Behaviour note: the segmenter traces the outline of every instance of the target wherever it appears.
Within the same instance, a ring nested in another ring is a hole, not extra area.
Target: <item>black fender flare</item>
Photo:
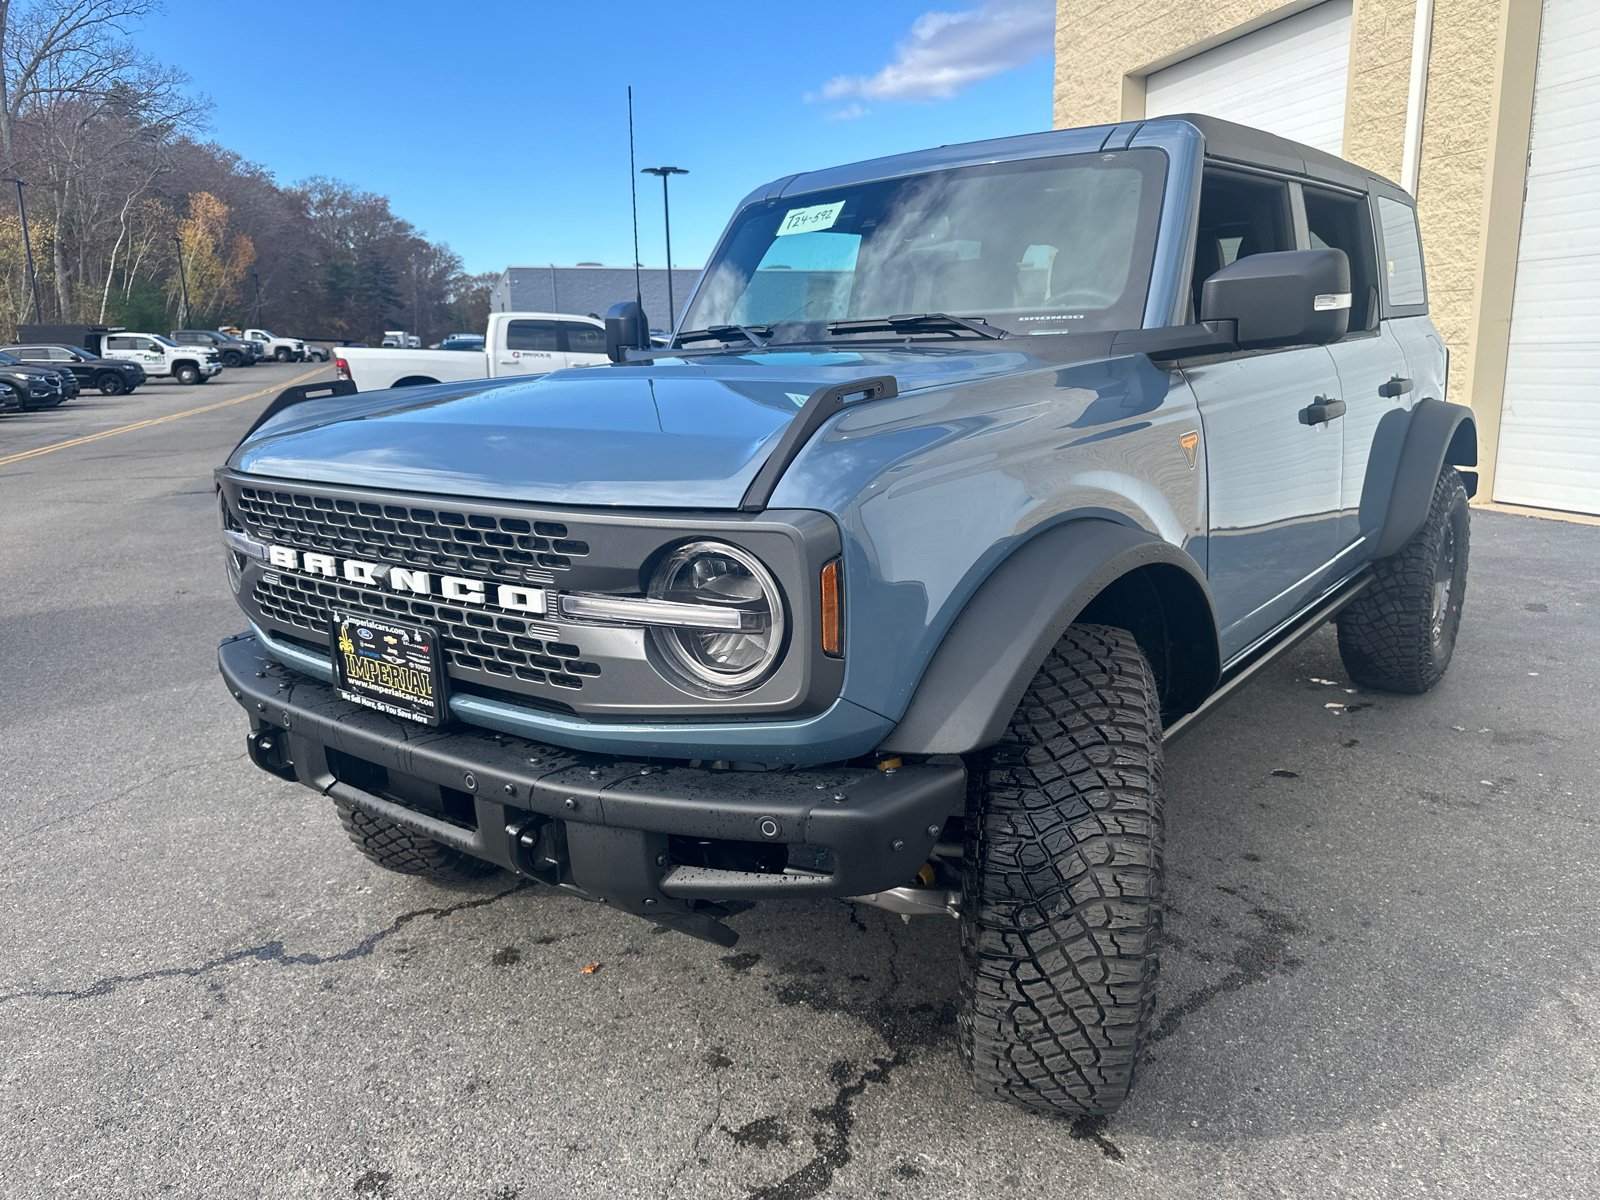
[[[1104,591],[1131,573],[1156,565],[1174,577],[1190,599],[1202,602],[1205,610],[1194,649],[1189,708],[1215,688],[1221,660],[1213,602],[1204,574],[1191,556],[1152,533],[1100,518],[1081,518],[1052,527],[1030,539],[1001,562],[980,585],[944,637],[919,682],[904,716],[880,748],[905,753],[964,753],[994,744],[1001,737],[1027,686],[1065,630]]]
[[[1445,464],[1474,468],[1478,462],[1477,435],[1472,409],[1427,397],[1416,404],[1402,447],[1385,520],[1373,551],[1373,558],[1384,558],[1397,552],[1416,534],[1426,520],[1436,482]],[[1469,496],[1476,494],[1477,472],[1462,472]]]

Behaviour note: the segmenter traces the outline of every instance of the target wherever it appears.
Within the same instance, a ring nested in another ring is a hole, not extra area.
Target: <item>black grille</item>
[[[573,558],[589,555],[589,543],[570,538],[564,523],[363,501],[245,487],[239,490],[235,514],[251,534],[264,542],[450,573],[535,583],[550,582],[554,571],[570,570]]]
[[[583,687],[585,678],[601,675],[600,665],[581,660],[582,650],[575,644],[547,639],[543,629],[524,620],[422,600],[376,593],[300,576],[274,573],[257,583],[252,596],[264,616],[279,623],[304,629],[326,641],[330,633],[331,610],[335,604],[346,611],[416,620],[438,630],[454,676],[482,678],[485,682],[517,680],[575,690]]]

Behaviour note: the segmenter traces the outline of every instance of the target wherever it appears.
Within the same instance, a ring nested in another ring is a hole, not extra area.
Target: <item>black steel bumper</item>
[[[257,766],[486,860],[710,940],[731,945],[736,935],[714,919],[731,903],[777,897],[864,895],[907,884],[927,859],[946,822],[965,803],[966,773],[961,765],[914,764],[887,771],[867,766],[760,771],[718,770],[584,753],[459,724],[433,730],[347,702],[331,686],[289,670],[270,657],[248,633],[219,646],[220,673],[251,719],[250,754]],[[680,861],[681,838],[749,848],[786,847],[789,869],[732,870]]]

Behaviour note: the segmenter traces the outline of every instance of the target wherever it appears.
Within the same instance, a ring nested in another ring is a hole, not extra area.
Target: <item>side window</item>
[[[128,351],[137,349],[134,338],[129,337],[109,337],[104,340],[107,350],[117,350]]]
[[[606,354],[604,329],[586,323],[572,322],[561,322],[561,327],[566,339],[566,350],[573,353],[596,354]]]
[[[36,358],[47,357],[52,361],[71,362],[75,360],[73,355],[66,349],[55,347],[28,347],[29,355]]]
[[[1426,296],[1421,249],[1414,210],[1406,204],[1380,196],[1377,202],[1384,249],[1386,286],[1390,305],[1400,307],[1426,304]]]
[[[508,323],[506,348],[512,350],[552,352],[558,350],[556,322],[545,320],[515,320]]]
[[[152,352],[157,349],[156,344],[149,339],[137,338],[130,340],[134,349],[145,352]]]
[[[1199,316],[1202,284],[1212,274],[1235,261],[1253,254],[1293,249],[1288,212],[1288,193],[1285,185],[1207,171],[1203,178],[1195,255],[1192,277],[1192,305],[1197,320]]]
[[[1366,200],[1305,188],[1304,199],[1311,249],[1333,248],[1344,251],[1350,264],[1352,304],[1349,327],[1351,333],[1376,329],[1379,315],[1375,244]]]

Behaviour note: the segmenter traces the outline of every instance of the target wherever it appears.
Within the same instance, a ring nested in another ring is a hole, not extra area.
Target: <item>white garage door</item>
[[[1494,496],[1498,501],[1600,514],[1600,5],[1593,0],[1545,0],[1540,38],[1530,154],[1514,298]]]
[[[1146,116],[1195,112],[1263,129],[1336,155],[1342,152],[1353,0],[1330,0],[1313,8],[1243,36],[1146,77]]]

